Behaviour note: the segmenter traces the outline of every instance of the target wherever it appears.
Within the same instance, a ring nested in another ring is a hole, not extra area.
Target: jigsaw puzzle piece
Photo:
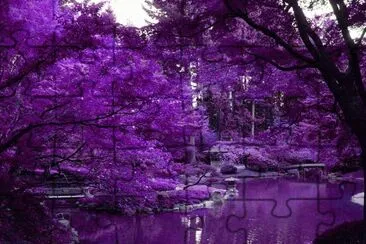
[[[285,179],[262,179],[259,181],[246,179],[243,183],[243,193],[242,198],[232,201],[234,211],[227,217],[227,226],[229,231],[234,232],[243,231],[249,239],[249,231],[255,232],[255,228],[260,229],[274,229],[270,225],[277,224],[280,231],[285,226],[293,229],[294,232],[303,231],[303,235],[311,241],[314,237],[318,235],[325,229],[334,225],[338,214],[344,214],[342,210],[334,206],[343,206],[349,202],[354,185],[351,183],[342,183],[338,185],[333,185],[326,182],[289,182]],[[265,242],[279,235],[273,232],[265,236],[270,239],[261,241]],[[288,226],[289,221],[295,223],[302,223],[303,227],[295,224]],[[289,239],[284,235],[280,236],[281,240]],[[267,220],[263,220],[263,215],[268,216]],[[292,233],[289,229],[283,233]],[[295,241],[295,236],[290,236]],[[347,188],[346,193],[343,189]],[[258,235],[257,232],[252,234]]]

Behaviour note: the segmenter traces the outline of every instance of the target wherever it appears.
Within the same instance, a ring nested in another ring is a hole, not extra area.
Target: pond
[[[80,243],[137,243],[152,244],[171,243],[175,244],[186,243],[303,243],[310,243],[319,234],[344,222],[362,219],[362,206],[351,202],[351,195],[363,191],[362,183],[338,183],[296,180],[281,178],[255,178],[242,180],[238,185],[239,192],[238,196],[212,208],[202,209],[184,213],[170,212],[151,215],[142,215],[129,217],[110,214],[82,211],[74,211],[71,215],[71,225],[78,231]]]

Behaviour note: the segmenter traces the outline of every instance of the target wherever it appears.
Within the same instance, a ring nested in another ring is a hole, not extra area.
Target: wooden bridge
[[[316,168],[320,168],[324,169],[325,168],[325,164],[321,163],[317,163],[313,164],[308,163],[306,164],[296,164],[288,166],[284,168],[285,170],[298,169],[303,169]]]
[[[28,192],[32,194],[50,199],[76,199],[80,198],[91,197],[90,188],[88,183],[83,180],[78,179],[74,177],[59,176],[55,176],[50,178],[46,181],[41,183],[36,187],[31,188]]]
[[[43,186],[39,186],[41,187],[30,188],[28,192],[37,196],[41,196],[50,199],[62,199],[83,198],[92,196],[89,191],[89,187],[75,187],[69,186],[61,187]]]
[[[53,199],[62,199],[79,198],[83,198],[87,196],[87,193],[88,189],[83,187],[63,187],[59,188],[46,188],[44,194],[46,198]]]

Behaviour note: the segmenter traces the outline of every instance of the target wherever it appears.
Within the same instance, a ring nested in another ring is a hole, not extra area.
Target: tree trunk
[[[365,179],[366,171],[366,105],[362,96],[358,94],[358,90],[354,87],[345,87],[343,92],[338,94],[333,92],[336,100],[339,104],[341,108],[347,123],[359,141],[362,152],[361,155],[361,163],[363,171],[364,177],[364,192],[366,189],[366,183]],[[366,219],[366,194],[364,197],[363,214],[365,232],[366,234],[366,227],[365,223]],[[348,84],[356,84],[355,82],[353,83],[349,82]],[[344,85],[348,83],[343,82]]]
[[[187,163],[192,164],[196,163],[196,151],[195,138],[194,136],[190,136],[190,138],[188,146],[186,147]]]
[[[255,132],[255,100],[253,100],[252,103],[252,117],[251,130],[251,134],[252,138],[254,138]]]
[[[365,242],[366,238],[366,197],[365,193],[366,189],[366,183],[365,179],[366,169],[366,148],[363,148],[362,151],[361,161],[362,163],[364,178],[364,194],[363,215],[363,224],[364,232],[363,239]]]

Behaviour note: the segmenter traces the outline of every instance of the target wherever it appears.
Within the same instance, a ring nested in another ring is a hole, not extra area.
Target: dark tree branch
[[[347,9],[345,3],[341,0],[329,0],[332,7],[338,23],[340,30],[341,28],[342,35],[347,47],[349,62],[349,66],[346,74],[345,81],[350,89],[351,90],[355,88],[365,104],[366,104],[366,92],[365,87],[362,81],[362,78],[360,70],[359,49],[359,44],[356,44],[351,37],[348,28],[349,27]],[[363,37],[365,33],[366,29],[365,29],[362,34],[359,42],[362,42]]]
[[[80,150],[84,147],[86,143],[85,142],[83,143],[72,153],[68,156],[57,162],[55,163],[58,165],[63,162],[66,161],[68,161],[79,152],[80,152]]]
[[[250,18],[249,15],[241,10],[237,10],[228,2],[231,0],[225,0],[225,3],[227,7],[234,16],[234,17],[238,17],[242,18],[245,22],[253,28],[259,31],[268,37],[272,38],[274,40],[294,57],[303,61],[310,64],[314,64],[317,62],[316,61],[299,53],[288,43],[281,38],[278,34],[264,26],[260,25]]]
[[[246,51],[245,51],[246,53],[264,61],[265,61],[268,63],[269,63],[274,66],[278,69],[284,71],[291,71],[305,69],[310,68],[314,68],[315,66],[310,64],[296,65],[290,66],[284,67],[286,66],[282,66],[277,63],[269,58],[265,57],[264,56],[253,53]]]
[[[121,108],[117,110],[103,115],[99,115],[94,118],[80,120],[61,122],[47,122],[27,125],[25,128],[20,129],[4,143],[0,144],[0,153],[2,153],[12,146],[16,144],[22,137],[34,129],[39,128],[46,126],[58,126],[73,125],[77,124],[82,125],[88,125],[88,123],[90,123],[103,120],[104,119],[112,117],[114,115],[119,113],[123,108]]]
[[[359,40],[358,41],[357,45],[356,43],[357,47],[360,47],[363,39],[366,33],[366,27],[364,28]]]
[[[340,29],[343,37],[349,50],[351,50],[355,48],[355,44],[350,35],[348,28],[349,27],[348,20],[348,16],[346,7],[343,1],[344,0],[329,0],[330,3],[332,7],[334,14],[335,15]]]
[[[326,72],[334,76],[338,82],[342,79],[344,75],[340,72],[336,65],[332,61],[326,51],[319,36],[311,28],[302,9],[298,4],[297,0],[287,0],[292,4],[294,13],[295,14],[295,18],[301,38],[305,44],[308,49],[312,54],[315,59],[318,60],[318,66],[321,72]],[[336,86],[339,84],[332,84],[332,86]],[[327,82],[332,82],[332,80],[327,80]]]

